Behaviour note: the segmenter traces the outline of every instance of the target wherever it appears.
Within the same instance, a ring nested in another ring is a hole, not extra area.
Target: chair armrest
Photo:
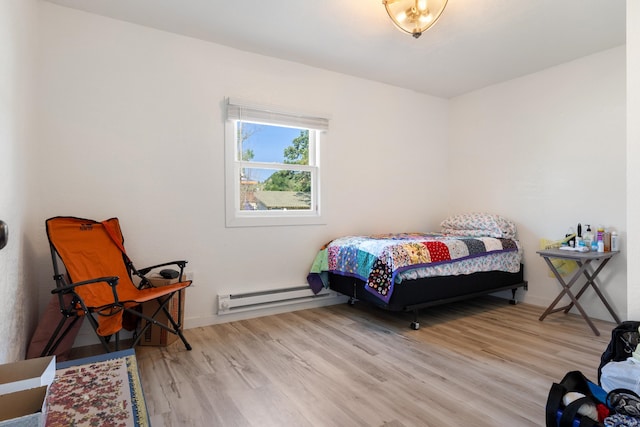
[[[79,286],[87,285],[101,282],[105,282],[113,288],[118,284],[119,277],[115,276],[109,276],[107,277],[102,277],[74,283],[53,289],[51,292],[52,294],[65,293],[73,292],[74,289]]]
[[[160,264],[148,267],[143,268],[138,270],[138,273],[143,276],[147,274],[152,270],[156,268],[172,265],[176,265],[181,268],[181,273],[183,272],[182,271],[185,267],[188,261],[183,260],[179,260],[177,261],[173,261]]]

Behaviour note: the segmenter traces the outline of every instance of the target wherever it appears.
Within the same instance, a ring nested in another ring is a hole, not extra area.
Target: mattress
[[[404,233],[367,236],[346,236],[333,240],[323,247],[315,258],[308,280],[312,288],[318,287],[320,280],[325,287],[329,286],[328,273],[356,278],[364,282],[364,289],[385,302],[389,302],[396,286],[401,286],[403,282],[423,278],[461,275],[489,271],[499,271],[514,273],[519,271],[522,257],[519,243],[514,239],[487,237],[453,236],[437,233]]]

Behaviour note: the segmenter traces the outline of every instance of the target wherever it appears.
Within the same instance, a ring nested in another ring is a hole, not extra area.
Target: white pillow
[[[442,221],[441,225],[442,229],[442,233],[460,236],[484,237],[507,238],[515,239],[516,231],[515,223],[505,218],[498,215],[483,213],[465,213],[451,216]]]

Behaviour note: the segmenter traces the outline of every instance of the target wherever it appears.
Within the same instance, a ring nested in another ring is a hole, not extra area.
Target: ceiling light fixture
[[[434,25],[444,10],[448,0],[382,0],[387,12],[395,25],[402,31],[412,35],[416,39],[425,31]]]

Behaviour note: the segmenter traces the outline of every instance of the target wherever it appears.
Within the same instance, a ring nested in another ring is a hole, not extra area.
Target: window
[[[253,105],[229,99],[227,103],[227,117],[225,129],[226,169],[226,223],[228,227],[241,226],[290,225],[317,224],[323,223],[321,205],[321,177],[320,162],[324,136],[328,128],[328,119],[285,112],[278,109]]]

